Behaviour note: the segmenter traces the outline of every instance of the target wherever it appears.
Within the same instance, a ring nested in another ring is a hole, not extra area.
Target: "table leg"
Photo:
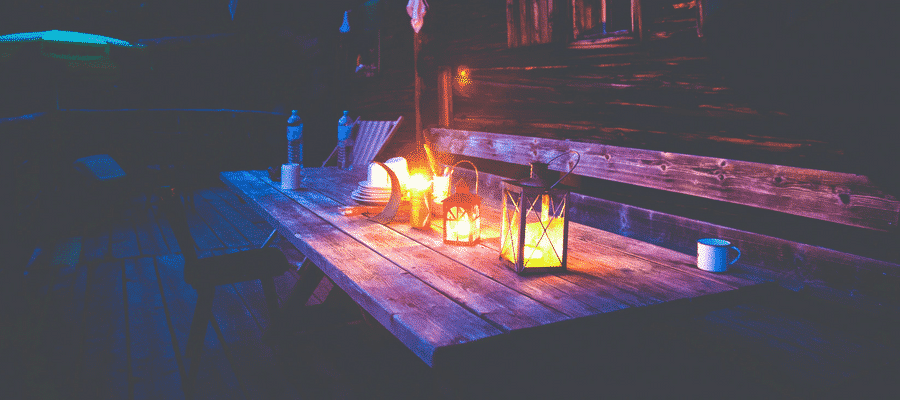
[[[261,247],[261,248],[265,248],[267,246],[277,233],[277,229],[273,229],[273,230],[268,237]]]
[[[307,258],[302,264],[298,271],[299,278],[295,283],[289,296],[278,310],[273,313],[271,324],[264,337],[265,341],[271,341],[285,334],[289,324],[288,323],[291,317],[299,314],[299,313],[312,296],[316,288],[325,275],[320,269]]]

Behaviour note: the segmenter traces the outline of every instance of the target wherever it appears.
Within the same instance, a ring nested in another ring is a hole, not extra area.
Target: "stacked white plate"
[[[391,187],[386,187],[372,186],[370,181],[361,181],[356,189],[352,193],[351,198],[359,203],[369,205],[375,205],[386,204],[389,200],[391,192]]]

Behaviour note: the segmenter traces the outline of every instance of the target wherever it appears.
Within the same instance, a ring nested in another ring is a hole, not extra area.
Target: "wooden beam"
[[[519,29],[517,27],[516,20],[515,16],[517,15],[517,4],[515,0],[507,0],[507,40],[509,48],[517,47],[519,45],[518,34]]]
[[[631,3],[632,30],[635,38],[640,42],[643,38],[642,13],[640,0],[632,0]]]
[[[453,77],[453,70],[449,67],[441,67],[438,80],[438,93],[439,97],[438,101],[439,107],[439,123],[441,127],[449,127],[452,116],[452,112]]]
[[[421,95],[421,87],[418,66],[418,62],[420,46],[420,38],[418,32],[414,32],[414,85],[415,119],[415,135],[417,147],[421,147],[421,143],[423,143],[421,113],[420,109],[421,105],[420,99]]]
[[[705,4],[707,0],[697,0],[697,10],[698,14],[697,21],[697,36],[702,38],[704,31],[704,25],[705,17],[704,13],[705,9]]]
[[[729,202],[852,226],[883,231],[896,231],[900,206],[898,200],[875,187],[866,176],[776,165],[605,145],[597,143],[585,143],[542,138],[437,128],[431,130],[433,147],[436,151],[524,165],[534,161],[547,161],[551,156],[571,150],[577,151],[582,157],[574,173],[580,175]],[[569,156],[565,162],[552,163],[550,168],[561,171],[568,170],[575,161],[575,156]]]

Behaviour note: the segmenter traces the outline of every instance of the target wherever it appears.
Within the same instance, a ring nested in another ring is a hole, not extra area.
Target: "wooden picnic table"
[[[715,274],[696,269],[696,257],[575,223],[570,223],[568,268],[565,272],[521,277],[499,260],[499,212],[488,200],[482,211],[482,242],[474,247],[444,245],[441,236],[441,221],[434,218],[426,229],[412,229],[402,213],[390,224],[382,225],[360,215],[347,217],[341,213],[342,206],[356,205],[350,194],[365,177],[365,171],[349,171],[328,167],[305,169],[302,190],[284,190],[263,171],[222,172],[221,180],[262,216],[339,287],[428,365],[435,366],[436,354],[442,354],[459,345],[570,320],[586,318],[604,318],[623,310],[631,310],[653,305],[706,299],[754,286],[754,282],[729,273]]]

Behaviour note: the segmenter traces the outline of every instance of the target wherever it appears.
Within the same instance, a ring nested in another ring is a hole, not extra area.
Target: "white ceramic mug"
[[[705,238],[697,240],[697,267],[703,270],[713,272],[722,272],[726,271],[728,266],[734,263],[740,258],[741,254],[740,250],[729,241],[721,239],[711,238]],[[737,252],[737,256],[733,260],[728,261],[728,249],[732,249]]]
[[[301,188],[302,172],[302,166],[299,164],[283,164],[281,168],[281,188],[284,190],[293,190]]]

